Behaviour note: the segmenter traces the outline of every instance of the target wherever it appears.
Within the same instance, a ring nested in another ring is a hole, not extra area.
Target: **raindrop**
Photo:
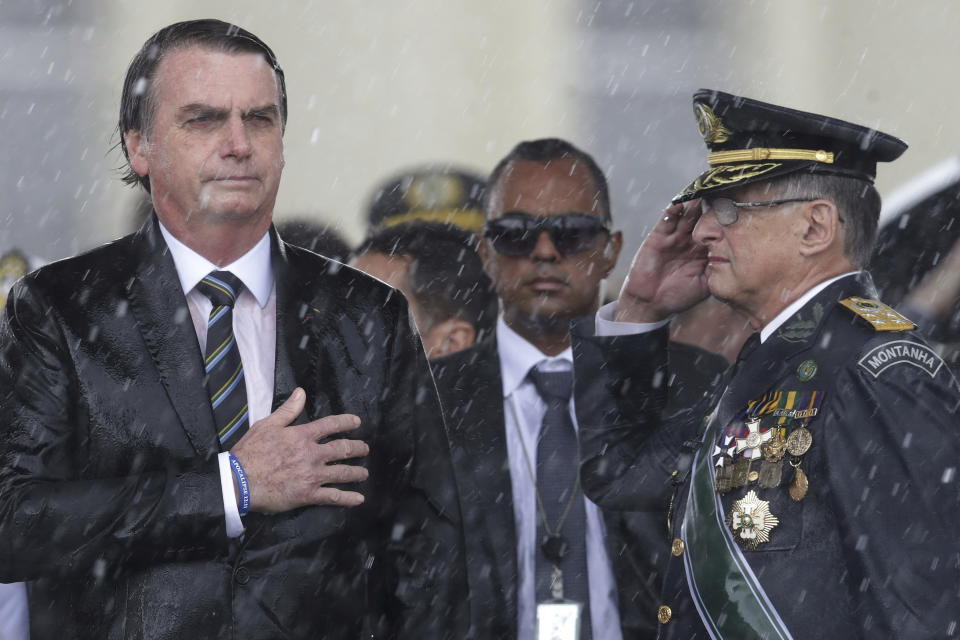
[[[910,447],[912,440],[912,432],[908,432],[904,437],[902,444],[903,449],[907,449]]]
[[[148,80],[144,77],[139,77],[135,83],[133,89],[133,95],[138,96],[145,94],[148,86]]]
[[[942,484],[947,484],[953,482],[955,475],[956,467],[949,467],[944,470],[941,479]]]

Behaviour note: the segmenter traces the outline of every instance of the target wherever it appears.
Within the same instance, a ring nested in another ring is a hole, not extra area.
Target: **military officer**
[[[580,417],[583,491],[603,507],[663,513],[668,524],[662,552],[670,555],[657,614],[660,638],[946,637],[958,633],[960,530],[956,468],[960,455],[960,386],[936,353],[917,335],[911,322],[877,300],[866,266],[875,237],[881,199],[873,185],[877,163],[897,159],[907,145],[891,135],[842,121],[714,91],[700,90],[694,96],[694,111],[709,152],[709,168],[675,198],[639,250],[618,301],[601,309],[594,323],[575,330],[576,405],[606,408]],[[719,298],[747,316],[755,332],[730,370],[704,402],[667,413],[669,365],[665,356],[668,318],[709,295]]]

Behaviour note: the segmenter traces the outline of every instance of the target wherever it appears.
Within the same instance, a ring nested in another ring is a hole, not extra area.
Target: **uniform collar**
[[[822,291],[827,288],[830,284],[847,277],[859,275],[861,271],[853,271],[829,279],[822,282],[809,289],[806,293],[789,305],[761,330],[760,335],[760,340],[762,344],[781,326],[790,318]]]
[[[524,381],[531,368],[543,364],[542,368],[557,370],[570,370],[572,363],[572,349],[569,347],[556,356],[547,356],[533,345],[508,326],[501,315],[498,319],[496,330],[498,355],[500,356],[504,398],[509,397]]]
[[[161,222],[159,227],[173,259],[184,294],[188,294],[202,279],[212,271],[221,270],[230,272],[241,280],[246,288],[256,299],[261,308],[266,306],[273,285],[273,270],[271,262],[271,254],[269,233],[265,233],[255,246],[242,256],[232,263],[220,268],[177,239]]]

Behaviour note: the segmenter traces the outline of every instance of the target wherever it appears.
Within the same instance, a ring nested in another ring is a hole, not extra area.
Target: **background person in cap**
[[[450,225],[478,234],[483,228],[482,202],[485,185],[485,179],[471,171],[447,166],[434,167],[430,166],[406,171],[387,180],[375,189],[368,207],[368,219],[371,232],[391,226],[413,222],[424,222]]]
[[[465,349],[492,332],[497,316],[497,299],[491,283],[476,252],[474,235],[454,226],[436,223],[409,222],[383,228],[373,234],[358,249],[350,265],[397,288],[407,297],[428,358],[435,358]]]
[[[8,298],[0,332],[0,581],[29,580],[33,638],[279,638],[442,637],[450,632],[446,569],[457,560],[459,513],[443,424],[430,373],[403,299],[373,278],[280,241],[271,221],[283,165],[283,133],[288,113],[283,73],[271,49],[252,33],[220,20],[196,20],[166,26],[148,39],[127,69],[118,128],[129,167],[126,180],[151,192],[154,212],[138,232],[86,254],[43,267],[19,281]],[[447,546],[438,554],[432,535],[446,534]]]
[[[595,337],[589,324],[575,337],[577,405],[604,408],[580,413],[583,490],[605,508],[669,508],[663,551],[671,554],[657,614],[662,638],[944,637],[956,631],[960,513],[956,477],[960,388],[947,367],[913,330],[913,324],[878,301],[863,266],[871,254],[881,200],[873,186],[876,162],[896,159],[907,146],[893,136],[845,122],[704,89],[694,95],[694,107],[712,165],[668,207],[639,250],[618,301],[598,312]],[[707,402],[664,416],[666,319],[712,293],[746,314],[755,330],[729,375]]]

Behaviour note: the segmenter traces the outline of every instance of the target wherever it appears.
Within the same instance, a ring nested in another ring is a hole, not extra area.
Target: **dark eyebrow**
[[[225,118],[229,112],[227,109],[220,108],[209,105],[197,103],[192,103],[179,108],[177,113],[182,117],[188,118],[198,116],[204,116],[219,119]]]
[[[243,117],[256,116],[269,116],[279,120],[280,114],[280,110],[277,104],[272,104],[250,108],[243,113]]]

